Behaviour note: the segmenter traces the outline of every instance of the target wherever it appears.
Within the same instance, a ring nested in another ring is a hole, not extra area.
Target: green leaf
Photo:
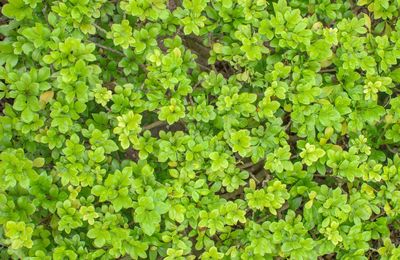
[[[150,236],[155,232],[157,227],[161,220],[160,216],[157,212],[153,211],[148,211],[141,208],[139,208],[135,210],[134,218],[136,222],[140,224],[140,226],[145,234]]]
[[[6,4],[4,5],[2,9],[2,13],[6,16],[10,18],[16,18],[17,21],[20,21],[26,18],[31,18],[32,16],[32,9],[22,0],[11,0]]]

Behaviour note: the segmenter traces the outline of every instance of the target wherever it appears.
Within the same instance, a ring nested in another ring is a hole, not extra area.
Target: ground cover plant
[[[400,0],[281,0],[277,1],[255,0],[8,0],[3,2],[0,28],[0,259],[341,259],[400,259],[400,96],[400,35]]]

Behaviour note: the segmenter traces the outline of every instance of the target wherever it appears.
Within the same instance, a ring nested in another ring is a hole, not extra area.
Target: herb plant
[[[3,0],[0,31],[0,259],[342,259],[400,259],[400,35],[400,0],[292,0],[125,0],[117,1],[95,0]]]

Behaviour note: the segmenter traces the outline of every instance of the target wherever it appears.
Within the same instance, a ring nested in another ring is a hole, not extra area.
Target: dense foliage
[[[265,259],[368,259],[400,259],[400,159],[398,154],[400,141],[400,35],[400,0],[281,0],[277,1],[257,0],[8,0],[3,6],[0,21],[0,246],[1,259]]]

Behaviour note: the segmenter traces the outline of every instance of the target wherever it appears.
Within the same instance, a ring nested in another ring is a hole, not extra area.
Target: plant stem
[[[105,50],[109,51],[122,56],[126,56],[125,55],[124,53],[119,51],[103,45],[98,43],[94,41],[90,41],[93,43],[98,47]]]
[[[98,25],[94,23],[93,26],[95,26],[97,30],[101,31],[102,32],[107,35],[108,32],[104,29]]]
[[[161,126],[166,124],[166,122],[164,121],[158,121],[154,122],[148,125],[144,126],[142,131],[149,130],[150,130],[156,127]]]
[[[238,166],[238,168],[242,169],[246,169],[254,165],[254,163],[253,162],[249,162]]]
[[[328,68],[326,69],[321,69],[320,72],[325,73],[332,72],[336,72],[336,68],[329,68],[331,69]]]

